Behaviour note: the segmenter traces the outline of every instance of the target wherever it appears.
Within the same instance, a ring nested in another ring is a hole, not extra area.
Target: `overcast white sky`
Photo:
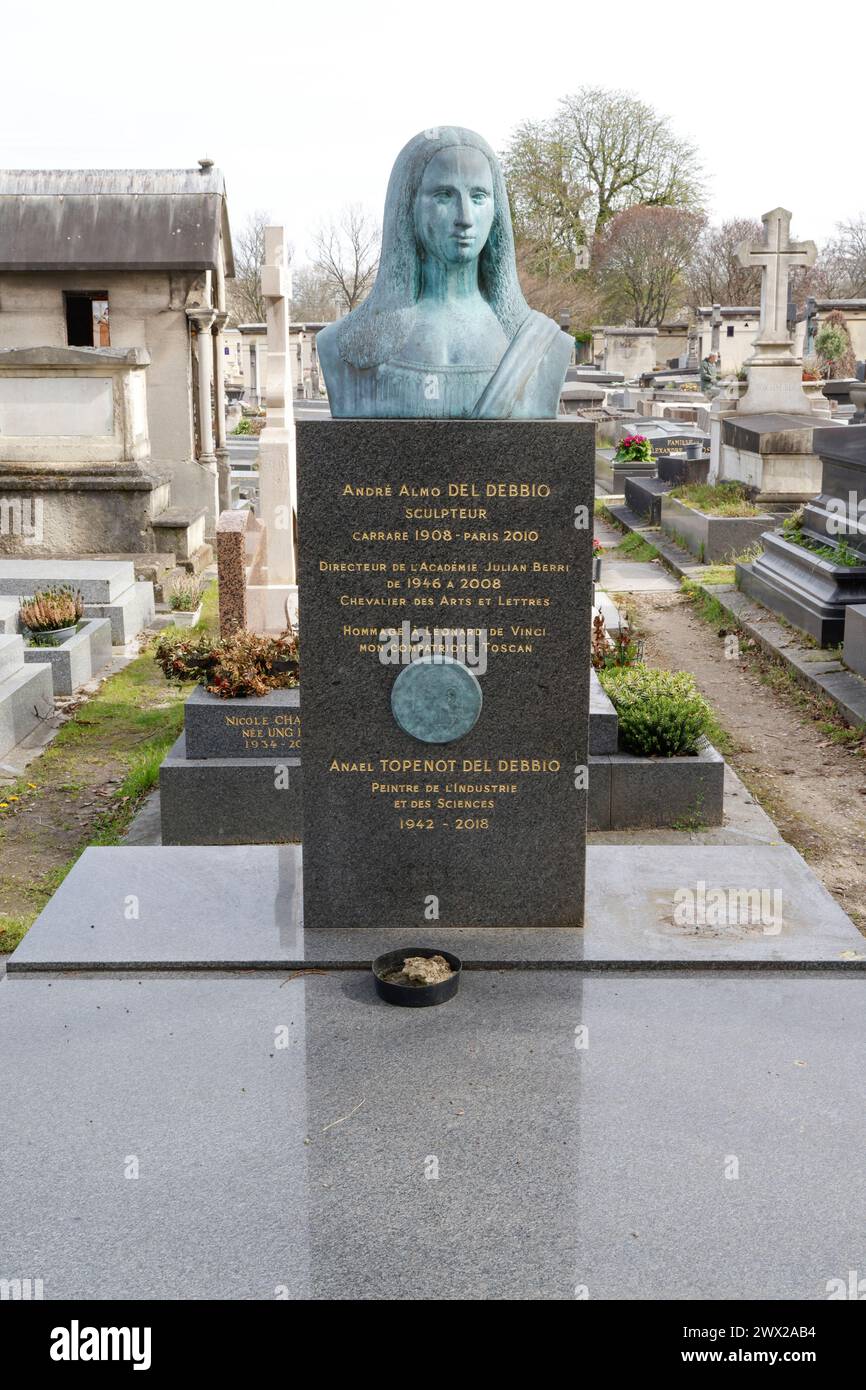
[[[821,242],[838,222],[866,210],[862,164],[863,88],[855,67],[863,36],[863,0],[834,0],[823,7],[773,0],[724,0],[720,3],[554,0],[526,3],[413,4],[411,0],[267,0],[250,4],[197,0],[108,0],[45,0],[27,10],[19,4],[3,13],[0,94],[0,167],[193,167],[206,154],[225,171],[233,227],[258,207],[284,223],[302,261],[315,225],[346,202],[361,201],[379,216],[393,156],[411,135],[428,126],[450,123],[476,128],[498,149],[519,120],[548,115],[558,97],[587,83],[627,89],[657,107],[702,152],[713,217],[756,216],[780,204],[793,210],[795,234]]]

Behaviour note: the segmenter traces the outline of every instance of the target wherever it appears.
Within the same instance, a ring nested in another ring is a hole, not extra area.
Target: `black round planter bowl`
[[[375,988],[379,997],[391,1004],[407,1007],[428,1007],[446,1002],[455,996],[458,990],[462,968],[462,961],[458,956],[439,947],[408,947],[391,951],[378,956],[372,963]],[[406,958],[414,956],[429,958],[440,954],[447,962],[454,973],[446,980],[435,984],[419,986],[395,984],[382,979],[383,975],[401,967]]]

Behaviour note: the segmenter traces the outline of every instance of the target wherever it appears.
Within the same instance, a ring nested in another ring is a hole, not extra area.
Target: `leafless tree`
[[[573,274],[577,250],[586,244],[588,222],[592,215],[591,204],[592,193],[589,187],[577,186],[569,181],[568,157],[553,123],[526,122],[516,129],[504,157],[504,167],[509,193],[516,240],[523,251],[525,269],[541,282]]]
[[[554,266],[539,267],[533,251],[524,241],[518,240],[516,248],[516,261],[519,279],[525,298],[531,307],[557,320],[562,313],[569,313],[573,331],[587,328],[599,321],[600,296],[595,277],[590,274],[576,274],[570,271],[561,271]]]
[[[843,299],[866,297],[866,216],[862,216],[837,226],[837,235],[823,248],[812,271],[810,292],[818,297]]]
[[[263,323],[266,319],[266,305],[261,292],[261,266],[265,258],[265,228],[272,225],[273,220],[269,212],[258,210],[250,215],[241,231],[233,239],[235,270],[234,280],[227,281],[227,294],[230,312],[236,323]],[[292,247],[288,246],[289,263],[292,258]]]
[[[737,218],[728,220],[719,225],[705,227],[697,243],[692,261],[687,274],[688,298],[692,309],[717,303],[729,306],[755,306],[760,303],[761,283],[761,271],[752,267],[743,267],[736,254],[742,242],[758,242],[763,236],[762,222],[750,219]]]
[[[704,224],[703,214],[672,207],[636,206],[616,215],[598,245],[597,266],[608,309],[614,315],[630,318],[636,326],[658,325],[665,319],[677,293],[685,294],[683,277],[691,262]]]
[[[617,213],[634,205],[695,207],[702,192],[701,173],[695,148],[674,133],[667,119],[626,92],[586,87],[562,100],[556,124],[559,138],[568,157],[569,181],[575,187],[589,187],[593,193],[595,217],[594,233],[602,230]]]
[[[329,322],[335,318],[336,310],[334,290],[330,279],[314,267],[307,265],[295,270],[293,277],[292,297],[290,309],[292,321],[296,323],[313,322]]]
[[[377,271],[380,242],[380,228],[358,204],[346,206],[337,220],[322,225],[314,237],[314,253],[313,266],[331,287],[332,297],[346,311],[351,311],[365,298],[375,280]]]
[[[502,157],[518,233],[536,248],[553,256],[572,255],[578,246],[590,244],[617,214],[635,205],[698,207],[702,193],[701,173],[695,148],[676,134],[665,117],[627,93],[586,86],[560,101],[557,113],[547,121],[524,123],[516,129]]]

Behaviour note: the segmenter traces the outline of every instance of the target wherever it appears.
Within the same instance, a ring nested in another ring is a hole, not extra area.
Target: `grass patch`
[[[761,541],[756,541],[754,544],[731,558],[731,565],[752,563],[758,559],[763,553],[764,548]]]
[[[706,592],[701,585],[684,576],[681,580],[681,590],[693,605],[697,614],[708,623],[716,627],[730,622],[729,615],[716,597]]]
[[[12,951],[88,845],[115,845],[124,834],[145,797],[157,783],[161,762],[183,727],[183,706],[189,690],[169,686],[153,658],[154,638],[131,663],[107,679],[60,730],[41,755],[14,784],[0,789],[0,953]],[[200,629],[216,629],[216,584],[207,587]]]
[[[7,954],[12,952],[20,943],[33,921],[35,914],[30,914],[22,916],[10,916],[6,914],[0,914],[0,954]]]
[[[701,584],[709,586],[732,586],[735,582],[735,569],[733,564],[717,564],[707,566],[701,577]]]
[[[752,517],[760,514],[757,506],[749,500],[742,484],[734,482],[723,482],[715,485],[703,484],[689,484],[674,488],[669,495],[693,509],[705,514],[730,517]]]
[[[638,532],[630,532],[616,547],[606,553],[610,555],[616,555],[624,559],[637,562],[645,562],[650,561],[658,557],[659,551]]]
[[[621,533],[626,533],[627,529],[621,521],[612,513],[607,505],[600,499],[596,499],[594,506],[594,516],[603,520],[613,528]]]

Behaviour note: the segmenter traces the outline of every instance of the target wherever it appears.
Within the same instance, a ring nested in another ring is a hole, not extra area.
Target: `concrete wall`
[[[656,365],[658,350],[658,330],[654,328],[637,328],[615,326],[593,327],[593,347],[595,353],[597,341],[603,342],[602,368],[605,372],[622,373],[626,380],[636,380],[641,374],[653,371]]]
[[[759,332],[759,320],[756,318],[723,323],[720,330],[720,345],[721,371],[723,375],[735,374],[753,354],[753,343]],[[710,324],[701,324],[700,335],[700,356],[702,360],[712,349],[712,329]],[[728,336],[728,326],[733,327],[734,332],[732,337]]]
[[[211,501],[212,481],[194,460],[193,378],[188,321],[185,312],[185,295],[192,278],[164,272],[87,272],[0,274],[0,348],[66,345],[64,291],[107,290],[111,347],[146,346],[152,357],[147,372],[148,419],[153,466],[170,476],[172,505],[204,507]]]
[[[660,365],[665,364],[672,358],[686,355],[688,351],[688,325],[670,324],[662,324],[659,328],[659,334],[656,346],[656,355]]]

